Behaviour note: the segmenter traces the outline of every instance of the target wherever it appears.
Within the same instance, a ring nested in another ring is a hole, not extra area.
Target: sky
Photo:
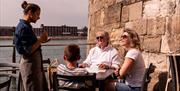
[[[41,8],[41,13],[40,18],[34,25],[32,22],[33,27],[40,27],[41,24],[43,24],[46,26],[59,26],[63,25],[72,26],[76,26],[79,28],[83,28],[81,27],[87,26],[88,20],[88,0],[26,0],[29,3],[33,3],[38,4]],[[21,8],[21,4],[24,0],[0,0],[0,26],[16,26],[19,21],[19,19],[21,19],[23,15],[23,9]]]

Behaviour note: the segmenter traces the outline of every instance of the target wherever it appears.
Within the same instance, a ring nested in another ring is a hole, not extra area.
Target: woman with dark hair
[[[48,41],[48,36],[47,32],[43,32],[39,39],[36,36],[32,29],[33,29],[30,23],[36,23],[37,20],[40,19],[40,12],[41,10],[39,6],[35,4],[31,3],[27,3],[25,0],[22,4],[22,9],[23,7],[24,11],[23,19],[20,19],[20,20],[16,28],[14,42],[15,46],[17,50],[20,55],[20,77],[22,77],[22,81],[25,91],[48,91],[48,88],[43,68],[42,61],[41,47],[41,43],[44,43]]]
[[[117,91],[140,91],[142,83],[145,70],[145,65],[141,52],[140,44],[140,40],[137,33],[133,30],[127,29],[126,28],[120,39],[120,44],[125,48],[126,52],[125,59],[119,70],[118,69],[115,73],[119,78],[120,79],[124,79],[125,77],[125,83],[119,82],[117,83],[116,87]]]

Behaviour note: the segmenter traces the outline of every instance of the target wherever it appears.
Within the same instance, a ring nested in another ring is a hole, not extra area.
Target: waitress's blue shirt
[[[20,21],[17,26],[15,32],[14,43],[18,53],[20,54],[24,54],[26,55],[31,53],[31,49],[33,44],[36,43],[37,39],[37,38],[34,32],[33,32],[31,24],[22,19],[20,19]]]

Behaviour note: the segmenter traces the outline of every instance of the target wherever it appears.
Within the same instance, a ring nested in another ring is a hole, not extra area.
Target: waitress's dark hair
[[[26,14],[31,10],[32,13],[34,13],[38,10],[40,10],[40,8],[37,4],[31,3],[27,3],[25,0],[21,5],[21,7],[25,10],[23,11],[25,15]]]

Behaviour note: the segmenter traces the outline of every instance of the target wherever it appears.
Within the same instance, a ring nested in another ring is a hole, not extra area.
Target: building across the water
[[[41,28],[33,28],[33,30],[38,37],[43,31],[47,31],[49,36],[87,36],[87,29],[88,31],[87,27],[85,27],[81,29],[79,29],[75,26],[68,26],[64,25],[60,26],[44,26],[42,23],[40,27]],[[15,31],[15,27],[5,26],[0,26],[0,36],[13,36],[13,32]]]

